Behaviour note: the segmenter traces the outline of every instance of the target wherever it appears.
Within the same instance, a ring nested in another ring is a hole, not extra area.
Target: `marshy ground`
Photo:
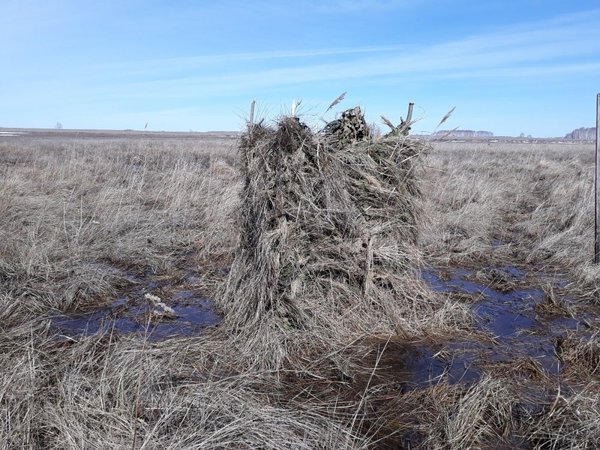
[[[346,354],[325,356],[338,367],[320,367],[318,361],[305,361],[303,370],[251,369],[252,355],[235,355],[220,324],[224,313],[212,302],[232,263],[236,240],[233,213],[239,206],[240,178],[236,136],[196,135],[189,139],[170,134],[75,134],[68,132],[0,134],[0,328],[0,446],[4,448],[350,448],[597,448],[600,444],[600,271],[593,263],[593,145],[543,142],[434,142],[418,170],[423,201],[413,290],[441,307],[425,319],[407,311],[407,324],[399,335],[366,335],[358,343],[349,342]]]

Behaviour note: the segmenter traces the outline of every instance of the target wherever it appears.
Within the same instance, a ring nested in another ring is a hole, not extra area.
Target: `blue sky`
[[[174,1],[0,0],[0,127],[52,127],[59,121],[66,128],[141,129],[148,123],[148,130],[240,130],[251,101],[256,98],[260,114],[270,119],[288,111],[294,98],[303,100],[300,111],[308,123],[317,123],[333,99],[346,90],[346,99],[338,108],[362,106],[371,122],[382,114],[397,122],[411,100],[416,103],[414,131],[431,132],[449,108],[457,108],[445,127],[494,131],[498,135],[560,136],[580,126],[593,126],[595,115],[595,94],[600,91],[600,5],[598,1],[512,0],[475,2],[471,0],[304,0],[271,2],[260,0]]]

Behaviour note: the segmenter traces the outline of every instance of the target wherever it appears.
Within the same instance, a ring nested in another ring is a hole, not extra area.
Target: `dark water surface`
[[[567,284],[561,277],[542,273],[533,277],[518,267],[473,270],[464,268],[450,269],[426,269],[421,272],[421,278],[435,291],[458,297],[469,304],[474,317],[474,332],[447,342],[389,344],[385,351],[390,376],[405,385],[406,389],[420,388],[444,380],[453,383],[471,384],[478,380],[487,366],[525,360],[533,360],[549,375],[557,375],[561,368],[556,352],[556,342],[568,332],[584,328],[582,320],[573,314],[544,314],[542,306],[548,301],[546,292],[540,286],[550,286],[558,292]],[[196,276],[190,271],[183,281],[169,283],[149,277],[135,279],[137,287],[126,295],[117,298],[108,306],[89,311],[67,314],[59,313],[52,320],[59,335],[73,338],[100,332],[112,332],[122,334],[138,333],[156,341],[176,336],[193,336],[201,334],[207,327],[217,326],[223,320],[215,309],[213,301],[199,294],[193,287]],[[148,293],[158,296],[163,303],[173,310],[174,314],[166,314],[164,310],[145,297]],[[571,301],[563,296],[562,300],[567,304]]]
[[[214,302],[194,290],[175,290],[168,282],[146,278],[134,277],[138,287],[126,295],[117,298],[109,305],[89,311],[81,311],[67,314],[58,312],[52,319],[53,325],[61,336],[74,338],[101,332],[111,332],[119,334],[128,334],[135,333],[146,336],[150,340],[158,341],[177,336],[193,336],[201,334],[204,329],[218,325],[223,320],[215,308]],[[171,310],[168,311],[146,298],[146,294],[153,294]],[[193,284],[194,278],[193,273],[188,278]]]
[[[480,336],[443,344],[443,351],[434,355],[425,353],[415,364],[415,377],[424,380],[426,369],[435,374],[446,371],[449,383],[477,381],[484,366],[496,363],[508,363],[520,360],[535,360],[549,375],[557,375],[562,367],[556,353],[557,342],[569,331],[585,330],[585,323],[566,311],[561,314],[548,314],[540,313],[548,300],[547,293],[539,286],[544,284],[560,291],[567,283],[560,276],[544,274],[531,278],[524,270],[514,267],[505,267],[481,271],[460,268],[452,270],[427,269],[422,271],[421,276],[433,290],[453,295],[467,295],[471,300],[470,306],[475,319],[474,327]],[[564,296],[561,301],[568,305],[572,300]]]

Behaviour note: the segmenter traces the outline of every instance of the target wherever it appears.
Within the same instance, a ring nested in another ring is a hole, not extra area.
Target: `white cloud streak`
[[[280,51],[226,54],[160,59],[89,68],[88,77],[82,76],[80,81],[68,86],[61,85],[60,77],[55,81],[39,81],[26,89],[41,102],[65,101],[90,103],[101,97],[104,102],[134,100],[177,100],[210,98],[249,93],[253,95],[279,88],[332,82],[372,84],[376,80],[396,79],[441,80],[495,79],[499,80],[562,77],[600,75],[600,9],[584,13],[568,15],[550,20],[523,24],[455,41],[420,47],[393,46]],[[180,76],[196,71],[199,76]]]
[[[589,13],[566,16],[543,22],[526,24],[452,42],[418,48],[396,47],[369,47],[354,49],[332,49],[239,54],[179,59],[157,60],[150,64],[140,63],[139,73],[149,75],[145,81],[124,83],[122,89],[131,92],[160,92],[165,96],[187,93],[194,95],[224,95],[283,86],[334,81],[366,80],[380,77],[459,78],[521,77],[600,74],[600,26],[600,9]],[[234,69],[207,75],[192,77],[172,77],[151,78],[157,67],[189,70],[197,67],[199,72],[208,61],[217,62],[239,63],[248,60],[264,60],[273,68],[247,70],[234,64]],[[306,58],[316,58],[318,61],[304,62]],[[284,65],[276,60],[286,60]]]
[[[415,5],[419,1],[411,0],[331,0],[327,1],[311,0],[300,0],[298,3],[303,7],[308,7],[317,12],[326,13],[352,13],[364,11],[370,12],[400,8]]]

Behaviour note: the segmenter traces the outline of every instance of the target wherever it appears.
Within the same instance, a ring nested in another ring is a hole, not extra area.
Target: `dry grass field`
[[[190,139],[173,135],[75,135],[68,132],[0,137],[0,448],[196,449],[381,448],[464,449],[468,448],[589,449],[600,448],[600,269],[593,265],[593,148],[591,144],[476,142],[436,142],[422,155],[415,175],[423,196],[419,204],[418,243],[410,254],[412,268],[403,280],[404,317],[396,334],[386,334],[369,323],[360,337],[315,358],[267,366],[226,319],[230,303],[218,300],[235,258],[237,212],[241,206],[242,168],[235,136],[197,135]],[[276,338],[292,336],[284,326]]]

